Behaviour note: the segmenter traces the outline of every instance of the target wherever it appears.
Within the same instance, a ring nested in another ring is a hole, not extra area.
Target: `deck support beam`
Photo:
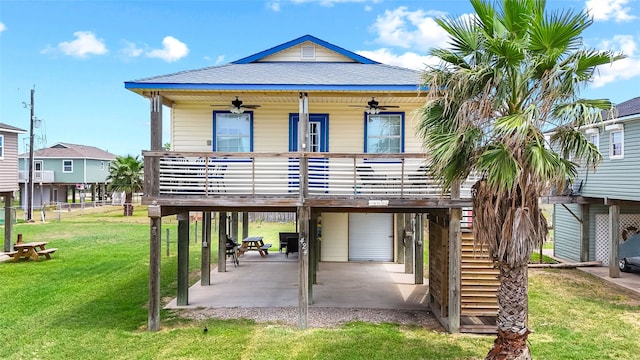
[[[299,299],[299,319],[298,324],[300,329],[306,329],[308,326],[308,311],[310,287],[309,280],[310,276],[309,271],[309,238],[310,208],[306,206],[302,206],[298,208],[299,230],[299,285],[298,289]]]
[[[414,284],[424,284],[424,229],[423,214],[415,214],[415,259]]]
[[[448,257],[448,325],[450,333],[460,333],[461,295],[461,230],[460,225],[462,212],[461,208],[451,208],[449,211],[449,223],[448,234],[449,238]],[[460,195],[460,182],[454,182],[451,187],[451,199],[459,199]]]
[[[620,229],[619,230],[620,222],[620,206],[616,204],[611,204],[613,205],[609,205],[609,237],[610,242],[609,263],[609,277],[614,278],[620,278],[619,264],[618,266],[619,258],[618,253],[619,249]]]
[[[178,223],[177,266],[177,306],[184,306],[188,305],[189,275],[189,211],[177,213]]]
[[[210,285],[211,259],[211,216],[212,216],[210,211],[206,211],[202,213],[202,237],[201,235],[202,243],[201,268],[201,286],[206,286]]]
[[[589,250],[590,246],[589,241],[590,215],[590,204],[580,204],[581,215],[582,221],[580,221],[580,261],[585,262],[589,261]]]
[[[403,227],[399,225],[404,223],[404,213],[394,213],[395,220],[394,225],[395,223],[396,235],[396,263],[401,264],[405,264],[405,248],[403,238],[404,240],[404,236]]]
[[[226,250],[227,232],[226,234],[227,226],[227,212],[219,212],[218,237],[218,272],[226,272]]]
[[[13,200],[13,192],[4,193],[4,205],[5,203],[4,212],[4,252],[9,252],[14,249],[12,247],[13,231],[13,225],[14,221],[12,208]]]
[[[242,239],[249,237],[249,213],[247,212],[243,212],[242,215]],[[239,242],[239,238],[235,241]]]
[[[404,214],[404,230],[403,239],[405,251],[405,262],[404,260],[405,268],[405,273],[410,274],[414,273],[414,234],[414,229],[413,218],[412,214]]]
[[[231,213],[230,236],[234,240],[239,243],[242,239],[238,239],[239,227],[239,222],[238,213],[239,212],[235,211]]]
[[[158,331],[160,326],[160,279],[161,257],[161,217],[157,216],[158,217],[150,217],[150,250],[149,273],[149,290],[148,313],[148,331]]]

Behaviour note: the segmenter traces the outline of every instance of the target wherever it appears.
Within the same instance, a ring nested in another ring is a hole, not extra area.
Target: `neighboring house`
[[[616,117],[604,119],[603,123],[584,128],[587,137],[599,148],[603,158],[595,170],[581,168],[578,177],[569,192],[571,203],[555,205],[554,218],[554,250],[557,257],[574,261],[588,261],[599,260],[605,265],[617,266],[617,261],[611,262],[611,254],[616,254],[617,245],[640,229],[640,96],[616,105]],[[612,229],[616,232],[615,241],[612,243]]]
[[[87,194],[91,194],[91,200],[103,199],[106,194],[106,180],[109,173],[110,162],[115,160],[116,156],[106,151],[90,146],[65,143],[58,143],[52,146],[34,151],[33,156],[34,163],[33,170],[34,181],[33,202],[33,208],[37,209],[46,204],[59,202],[66,203],[70,195],[73,203],[77,197],[81,198]],[[27,203],[26,197],[29,192],[24,190],[29,183],[29,153],[19,154],[20,161],[19,174],[21,201],[22,207],[26,209]]]
[[[314,280],[318,262],[354,262],[369,261],[405,263],[411,273],[415,264],[416,281],[421,283],[423,254],[421,234],[422,214],[429,213],[430,254],[436,261],[430,261],[431,303],[435,313],[444,320],[451,331],[458,331],[461,316],[495,316],[497,307],[495,300],[496,274],[489,262],[473,259],[478,264],[462,269],[463,285],[477,295],[448,299],[448,284],[459,286],[449,277],[460,275],[460,256],[448,261],[448,245],[461,248],[460,221],[449,221],[459,217],[461,206],[470,206],[470,181],[462,185],[462,197],[443,189],[429,176],[421,143],[415,131],[425,99],[420,87],[421,74],[416,71],[379,63],[314,37],[307,35],[228,64],[127,82],[124,87],[151,100],[151,151],[143,152],[145,164],[145,185],[143,203],[149,205],[153,234],[160,235],[159,218],[177,214],[179,221],[188,221],[188,211],[219,212],[246,212],[263,211],[297,212],[300,238],[309,251],[309,277]],[[157,329],[159,293],[153,282],[158,281],[159,239],[151,234],[151,280],[149,322],[151,329]],[[179,262],[178,305],[188,304],[187,262]],[[162,139],[162,105],[171,108],[171,139]],[[202,263],[202,284],[209,285],[209,263]],[[218,270],[225,271],[224,250],[219,251]],[[464,271],[482,271],[478,276],[466,276]],[[224,247],[226,234],[221,234],[217,243]],[[203,261],[208,262],[207,247],[203,246]],[[171,142],[171,152],[162,148],[165,142]],[[451,292],[460,294],[459,288]]]
[[[12,240],[12,226],[15,219],[13,209],[13,200],[14,192],[18,190],[18,135],[26,133],[26,131],[0,122],[0,195],[3,199],[5,206],[2,218],[4,223],[4,236],[3,251],[7,252],[12,250],[11,244]]]

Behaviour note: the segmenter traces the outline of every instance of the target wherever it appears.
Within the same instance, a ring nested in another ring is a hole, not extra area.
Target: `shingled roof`
[[[419,89],[420,79],[420,72],[413,70],[379,63],[309,35],[299,38],[225,65],[209,67],[125,82],[125,88],[139,92],[144,89],[203,90],[253,90],[280,91],[284,90],[301,91],[337,91],[362,90],[415,91]],[[263,61],[267,57],[305,42],[311,42],[326,48],[344,57],[345,62],[283,61]]]
[[[620,118],[633,115],[640,114],[640,96],[635,98],[631,99],[621,103],[615,106],[617,111],[617,117]]]
[[[3,131],[15,133],[26,133],[26,130],[21,129],[7,124],[1,123],[0,124],[0,131]]]
[[[52,146],[34,151],[34,158],[54,158],[77,159],[84,159],[105,160],[110,161],[115,159],[116,155],[110,153],[92,146],[81,145],[66,143],[58,143]],[[28,152],[19,155],[20,158],[25,158],[29,156]]]

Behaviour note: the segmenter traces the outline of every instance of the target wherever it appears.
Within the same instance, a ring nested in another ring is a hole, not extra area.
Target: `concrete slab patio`
[[[228,260],[227,265],[227,272],[219,272],[215,268],[211,273],[211,285],[203,286],[198,282],[189,289],[189,305],[177,307],[175,298],[165,307],[170,309],[189,308],[286,307],[298,307],[298,270],[299,264],[297,254],[290,254],[288,260],[283,253],[270,252],[268,256],[262,258],[256,253],[247,253],[240,257],[240,265],[236,267]],[[404,264],[359,262],[341,263],[322,262],[317,273],[317,283],[313,287],[312,307],[391,309],[423,310],[428,311],[428,284],[414,285],[414,274],[404,274]]]

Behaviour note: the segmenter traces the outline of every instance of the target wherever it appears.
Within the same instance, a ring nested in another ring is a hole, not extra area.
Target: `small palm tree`
[[[116,157],[115,161],[111,162],[110,169],[110,173],[106,180],[110,182],[108,187],[110,191],[118,191],[125,192],[125,202],[123,206],[123,212],[124,216],[132,216],[134,208],[132,202],[134,192],[140,192],[143,188],[143,162],[136,156],[128,155],[124,157],[120,156]]]
[[[473,188],[474,234],[477,244],[487,247],[494,264],[499,270],[497,337],[486,359],[531,359],[528,344],[527,265],[532,252],[547,236],[547,223],[538,205],[539,197],[553,186],[564,186],[566,179],[575,179],[578,163],[593,167],[602,156],[583,134],[580,127],[602,120],[602,111],[613,108],[609,100],[586,100],[579,97],[579,90],[592,79],[597,66],[612,63],[622,55],[582,48],[581,34],[593,22],[586,12],[561,11],[545,12],[545,1],[527,0],[504,0],[495,6],[483,0],[470,0],[477,15],[463,18],[441,18],[436,21],[450,36],[450,49],[431,49],[430,54],[442,60],[439,65],[427,69],[423,80],[429,89],[418,130],[432,163],[431,170],[446,188],[474,172],[482,176]],[[545,137],[545,132],[556,129],[552,144]],[[576,163],[567,160],[562,154],[573,153]]]

